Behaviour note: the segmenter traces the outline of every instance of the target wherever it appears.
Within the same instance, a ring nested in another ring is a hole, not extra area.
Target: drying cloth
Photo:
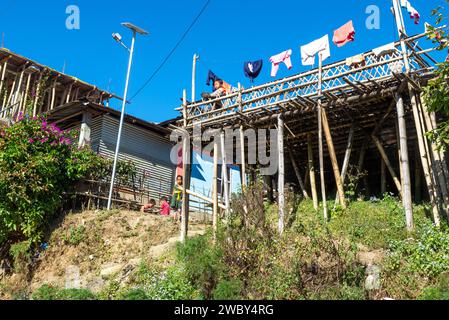
[[[346,65],[351,67],[353,66],[357,67],[361,65],[363,65],[362,66],[366,64],[366,62],[363,54],[359,54],[352,57],[347,58],[346,61]]]
[[[292,64],[291,60],[292,50],[290,49],[283,52],[273,56],[269,59],[272,64],[272,67],[271,76],[275,78],[279,69],[279,64],[283,62],[289,70],[290,69],[292,68]]]
[[[410,1],[406,0],[402,0],[400,1],[401,7],[406,8],[409,14],[411,19],[414,19],[415,24],[419,24],[420,20],[420,15],[418,11],[411,5]]]
[[[322,57],[322,62],[330,56],[330,49],[329,38],[327,34],[321,38],[301,47],[301,57],[303,65],[315,65],[315,57],[317,53],[320,53]]]
[[[355,39],[355,30],[353,26],[353,21],[351,20],[344,25],[338,29],[334,31],[333,41],[338,47],[342,47],[343,46],[347,43],[349,42],[353,42]]]
[[[215,73],[210,70],[209,69],[206,85],[210,86],[211,81],[212,82],[212,86],[216,80],[221,80]]]
[[[378,57],[382,56],[386,54],[394,52],[396,50],[394,42],[377,48],[375,49],[373,49],[373,53]]]
[[[259,60],[252,62],[248,61],[244,63],[244,72],[245,76],[249,78],[251,82],[254,82],[254,78],[255,80],[259,75],[262,69],[263,65],[263,60]]]

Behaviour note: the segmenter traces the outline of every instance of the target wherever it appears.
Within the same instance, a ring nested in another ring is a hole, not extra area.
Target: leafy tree
[[[449,116],[449,62],[447,58],[444,62],[437,64],[436,77],[429,81],[428,85],[424,88],[424,97],[430,111],[439,113],[445,116]],[[449,120],[440,122],[436,129],[428,134],[431,139],[436,142],[440,148],[447,148],[449,144]],[[437,44],[437,50],[442,51],[447,51],[449,48],[449,35],[446,30],[442,28],[430,27],[430,33],[428,37],[435,44]],[[436,25],[438,26],[442,24],[447,18],[444,13],[444,7],[439,7],[432,11],[432,15],[436,18]],[[445,0],[448,4],[449,0]]]
[[[26,241],[30,244],[37,243],[40,239],[49,219],[61,204],[63,192],[75,186],[76,182],[86,177],[104,164],[105,160],[99,157],[88,148],[79,148],[71,142],[76,140],[76,131],[63,131],[55,125],[47,123],[45,119],[20,115],[15,124],[5,128],[0,128],[0,245],[9,240],[13,242]]]

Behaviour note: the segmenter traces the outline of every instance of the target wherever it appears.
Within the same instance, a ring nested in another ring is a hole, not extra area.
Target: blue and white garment
[[[259,75],[263,67],[263,60],[256,60],[258,61],[250,62],[251,61],[244,62],[244,72],[245,76],[249,78],[251,82],[254,82],[254,78],[255,80]]]

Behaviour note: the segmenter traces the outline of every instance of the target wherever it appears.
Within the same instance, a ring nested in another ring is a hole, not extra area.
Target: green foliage
[[[27,240],[34,244],[40,240],[49,218],[61,204],[62,194],[79,180],[94,172],[99,161],[97,156],[89,149],[79,149],[70,142],[77,138],[74,132],[62,131],[54,125],[49,125],[44,118],[32,118],[20,116],[18,120],[13,126],[0,129],[0,245],[8,239],[15,241],[22,241]]]
[[[86,289],[62,289],[58,288],[48,285],[43,285],[34,292],[31,296],[33,300],[48,300],[46,301],[53,300],[96,300],[97,298],[93,293]]]
[[[200,289],[202,294],[205,299],[212,299],[212,293],[218,281],[221,279],[225,269],[225,265],[223,262],[223,256],[221,250],[211,244],[208,236],[198,236],[187,240],[184,244],[178,244],[177,251],[178,260],[185,265],[185,271],[188,279],[193,285],[195,287]]]
[[[125,300],[186,300],[195,299],[198,297],[198,293],[188,280],[185,269],[184,269],[183,265],[177,265],[171,266],[164,270],[160,267],[150,264],[142,263],[139,268],[136,274],[134,274],[131,280],[133,284],[132,288],[123,292],[118,295],[118,299]]]
[[[30,242],[28,241],[24,241],[11,245],[10,249],[10,253],[13,258],[14,263],[14,267],[17,272],[21,272],[25,271],[31,261],[30,246]]]
[[[438,279],[436,284],[435,285],[424,288],[422,292],[419,297],[420,300],[449,300],[449,274],[447,273],[443,273]]]
[[[390,246],[389,265],[390,269],[395,270],[407,271],[419,274],[423,276],[431,277],[435,277],[449,269],[449,233],[447,227],[437,228],[429,223],[417,231],[416,237],[402,240],[391,241]]]
[[[213,291],[213,298],[216,300],[236,300],[241,299],[242,289],[243,291],[243,285],[241,280],[237,279],[234,279],[230,280],[224,280],[219,282],[216,287]]]
[[[449,60],[441,63],[437,64],[436,77],[430,80],[428,84],[424,89],[424,97],[430,111],[434,111],[449,117]],[[435,130],[428,133],[428,136],[437,143],[440,148],[446,148],[449,144],[449,121],[442,121]],[[437,45],[437,49],[441,51],[447,51],[449,48],[449,35],[445,29],[440,29],[436,30],[434,27],[430,27],[431,32],[428,37],[433,43]],[[435,16],[437,25],[443,24],[445,18],[443,15],[443,8],[439,7],[432,12],[433,16]]]
[[[66,234],[63,234],[62,237],[63,241],[68,244],[73,246],[77,246],[78,245],[86,239],[86,229],[83,225],[79,225],[81,226],[75,227],[71,226]]]

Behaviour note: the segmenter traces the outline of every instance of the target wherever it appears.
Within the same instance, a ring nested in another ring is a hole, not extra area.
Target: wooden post
[[[239,130],[240,142],[241,162],[241,175],[242,189],[246,187],[248,185],[247,184],[246,177],[247,179],[246,172],[246,167],[245,148],[245,141],[243,125],[241,125]]]
[[[189,211],[189,195],[187,191],[190,187],[191,161],[193,150],[191,150],[190,136],[189,136],[188,132],[185,132],[185,136],[183,138],[183,142],[182,151],[183,155],[182,159],[183,163],[183,186],[182,195],[181,228],[181,232],[180,241],[184,243],[187,238],[188,233]],[[185,89],[183,92],[183,104],[185,108],[187,105],[187,93]]]
[[[222,169],[223,185],[224,201],[226,209],[226,215],[230,214],[229,213],[230,205],[229,192],[229,188],[228,181],[229,183],[228,174],[227,157],[226,153],[225,142],[225,135],[224,131],[222,131],[220,136],[221,142],[221,147],[222,165]]]
[[[400,195],[402,196],[402,187],[399,179],[394,171],[394,170],[382,145],[379,139],[374,135],[371,136],[371,137],[375,144],[378,150],[394,181],[396,187]]]
[[[309,197],[304,185],[299,169],[295,160],[292,152],[290,148],[288,151],[291,162],[300,186],[304,198],[308,199]]]
[[[0,98],[2,97],[3,89],[5,78],[5,76],[8,64],[8,63],[7,59],[3,64],[3,66],[1,70],[0,88]],[[3,107],[5,107],[4,104]],[[6,96],[6,93],[5,94]]]
[[[406,218],[407,230],[412,231],[414,227],[413,222],[412,196],[411,193],[411,184],[408,152],[407,139],[406,125],[403,99],[401,95],[397,94],[395,98],[397,102],[397,108],[398,124],[400,140],[401,162],[402,171],[403,175],[403,182],[402,189],[403,201],[405,212]]]
[[[18,84],[13,101],[12,100],[12,105],[14,105],[12,110],[11,115],[13,117],[16,112],[16,110],[20,110],[20,105],[18,105],[19,101],[19,98],[23,80],[23,77],[25,72],[26,64],[23,67],[21,72],[20,75]]]
[[[386,169],[385,162],[381,159],[381,193],[382,197],[386,192]]]
[[[341,175],[342,184],[344,184],[349,164],[352,151],[353,142],[355,127],[354,129],[354,125],[352,125],[349,132],[346,150],[343,164],[342,168]],[[336,196],[335,202],[336,206],[339,202],[339,198],[337,194]]]
[[[212,189],[213,209],[213,236],[214,244],[216,241],[217,232],[218,216],[218,155],[219,151],[218,146],[218,140],[217,142],[215,138],[214,141],[214,149],[213,162],[214,160],[213,169],[213,179],[212,183],[213,183]]]
[[[307,136],[308,148],[308,165],[312,195],[313,202],[314,208],[317,211],[319,208],[318,202],[318,198],[316,186],[315,171],[313,156],[312,141],[310,132]]]
[[[343,209],[347,209],[343,185],[336,155],[329,126],[326,112],[323,108],[322,112],[322,116],[323,126],[326,138],[328,148],[334,173],[334,177],[335,177],[338,194],[340,200],[340,204]]]
[[[317,107],[318,111],[318,133],[319,157],[320,175],[321,185],[321,190],[323,205],[323,214],[326,221],[328,220],[328,215],[327,200],[325,186],[324,163],[323,140],[322,128],[323,124],[322,117],[322,111],[321,98],[319,98]],[[322,91],[322,56],[319,52],[319,65],[318,88],[318,92],[321,97]]]
[[[52,88],[51,95],[51,99],[50,110],[53,110],[54,109],[56,94],[56,85],[58,77],[56,77],[53,83]]]
[[[284,183],[285,179],[284,174],[285,174],[284,169],[284,122],[280,114],[278,117],[278,151],[279,159],[278,157],[279,164],[278,162],[279,167],[278,176],[278,198],[279,218],[278,229],[280,234],[282,234],[284,230],[284,214],[285,206]]]

